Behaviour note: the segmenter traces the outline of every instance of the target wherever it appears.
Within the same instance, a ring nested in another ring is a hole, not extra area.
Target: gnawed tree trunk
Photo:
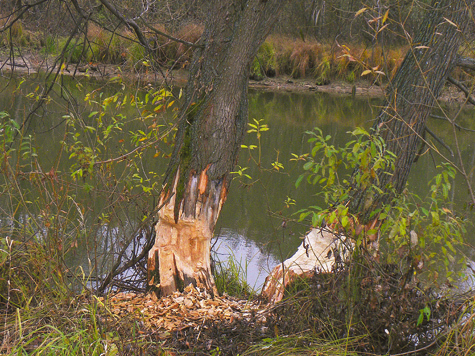
[[[201,48],[195,50],[189,76],[181,119],[175,141],[175,147],[166,175],[160,204],[165,204],[159,213],[159,221],[156,226],[156,242],[150,252],[148,261],[149,285],[153,288],[159,287],[162,294],[166,295],[190,283],[216,292],[210,266],[210,243],[217,218],[226,199],[231,178],[230,174],[236,162],[248,119],[248,104],[247,99],[250,64],[273,24],[284,1],[278,0],[251,0],[245,1],[217,0],[207,3],[208,16],[200,43]]]
[[[324,229],[312,229],[304,238],[296,253],[291,257],[275,267],[272,272],[266,279],[261,294],[265,298],[270,302],[274,303],[280,301],[284,296],[285,288],[290,284],[301,278],[311,277],[315,273],[331,273],[338,262],[347,259],[353,247],[352,243],[343,236],[339,236],[330,230]]]
[[[411,167],[416,157],[423,138],[427,120],[450,73],[458,62],[458,52],[465,32],[471,20],[469,16],[473,1],[434,0],[432,9],[428,11],[404,60],[387,89],[387,101],[374,123],[373,132],[384,138],[387,149],[396,155],[395,168],[394,172],[382,172],[375,181],[382,193],[374,194],[364,189],[354,189],[348,203],[349,211],[359,218],[360,227],[366,230],[377,228],[380,223],[377,216],[370,218],[370,214],[383,205],[390,202],[394,194],[400,194],[405,187]],[[288,283],[297,278],[308,276],[317,271],[321,263],[317,257],[313,261],[313,272],[311,266],[311,261],[305,261],[305,268],[298,268],[296,263],[305,245],[305,240],[297,252],[284,263],[284,271],[281,265],[276,266],[266,280],[262,294],[269,300],[275,302],[280,300]],[[327,237],[328,242],[336,239],[337,235]],[[377,235],[372,235],[367,238],[372,241]]]

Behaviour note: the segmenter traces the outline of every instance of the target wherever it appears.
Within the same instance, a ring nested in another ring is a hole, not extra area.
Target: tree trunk
[[[470,21],[468,7],[472,5],[473,1],[434,0],[432,9],[428,11],[405,58],[394,79],[389,83],[387,91],[387,102],[375,121],[373,128],[374,132],[384,138],[388,150],[396,154],[395,170],[393,174],[381,173],[378,178],[378,186],[384,193],[378,194],[356,189],[350,199],[350,211],[360,216],[362,222],[369,223],[369,215],[384,204],[389,202],[393,196],[390,186],[394,188],[394,192],[398,194],[402,192],[406,184],[410,170],[419,150],[428,117],[435,105],[448,76],[457,63],[458,53],[464,34]]]
[[[208,2],[208,16],[200,43],[201,47],[195,51],[193,58],[173,154],[167,172],[161,197],[160,205],[165,204],[159,213],[159,221],[156,226],[156,242],[149,254],[148,265],[149,285],[166,296],[190,283],[215,293],[215,287],[210,266],[210,244],[216,221],[226,197],[231,180],[230,174],[236,162],[248,119],[248,105],[247,98],[250,64],[273,24],[284,1],[278,0],[251,0],[245,1],[217,0]]]

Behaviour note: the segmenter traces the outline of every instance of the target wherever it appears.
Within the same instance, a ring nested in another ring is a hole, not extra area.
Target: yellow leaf
[[[366,70],[362,72],[361,76],[364,76],[369,74],[373,71],[369,70]]]
[[[442,209],[445,213],[450,214],[452,214],[452,211],[444,207]]]
[[[382,21],[383,25],[385,22],[388,18],[389,12],[389,8],[384,15]]]
[[[355,15],[355,17],[356,17],[363,13],[367,10],[367,8],[363,8],[359,10],[358,10]]]

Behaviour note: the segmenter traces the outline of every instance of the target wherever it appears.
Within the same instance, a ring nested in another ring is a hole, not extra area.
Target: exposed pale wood
[[[346,238],[331,231],[326,229],[312,229],[304,238],[296,253],[291,257],[275,267],[272,272],[266,279],[261,294],[270,302],[274,303],[283,300],[285,289],[288,285],[300,278],[306,278],[310,277],[315,273],[331,273],[337,260],[343,260],[347,258],[352,247],[352,243],[346,240]]]

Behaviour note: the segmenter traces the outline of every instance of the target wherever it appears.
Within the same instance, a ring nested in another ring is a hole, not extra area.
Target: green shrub
[[[440,166],[440,172],[430,182],[430,194],[424,199],[407,192],[401,195],[396,195],[390,186],[384,192],[377,186],[378,174],[390,174],[394,169],[394,154],[388,152],[383,139],[360,128],[355,129],[352,133],[354,139],[349,141],[344,147],[336,147],[331,144],[331,135],[324,136],[319,128],[307,133],[311,135],[310,141],[314,146],[307,158],[307,162],[303,167],[306,172],[299,177],[297,185],[305,178],[310,183],[319,186],[318,194],[323,196],[326,208],[315,207],[299,211],[300,221],[309,216],[314,227],[322,226],[323,222],[347,236],[352,237],[357,244],[364,246],[372,236],[379,236],[378,240],[384,249],[379,250],[381,260],[386,260],[388,264],[400,262],[402,251],[419,266],[416,271],[430,277],[428,281],[436,283],[447,279],[451,282],[460,277],[461,269],[464,264],[464,258],[454,258],[457,252],[463,245],[463,235],[466,231],[465,223],[453,210],[448,199],[451,183],[455,176],[455,169],[448,164]],[[348,202],[354,189],[363,189],[367,197],[374,195],[387,195],[394,198],[377,210],[371,213],[370,218],[378,221],[375,228],[367,231],[357,228],[360,223],[356,212],[349,212]]]
[[[252,63],[251,68],[250,75],[251,79],[257,80],[261,80],[265,77],[274,77],[276,73],[276,65],[275,50],[272,43],[266,41],[259,49],[257,54]]]

